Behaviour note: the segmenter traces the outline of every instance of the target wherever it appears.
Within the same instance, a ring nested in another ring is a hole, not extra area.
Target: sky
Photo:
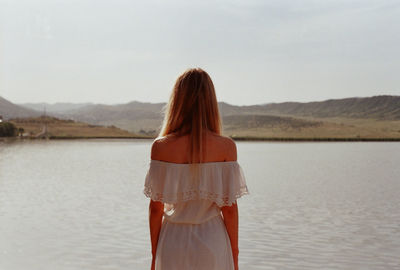
[[[83,0],[0,0],[0,95],[14,103],[37,102],[87,102],[111,104],[126,103],[134,100],[144,102],[166,102],[177,77],[188,68],[201,67],[209,73],[215,85],[218,100],[237,105],[245,105],[292,101],[305,102],[339,98],[381,95],[400,95],[400,1],[380,0],[263,0],[183,1]]]

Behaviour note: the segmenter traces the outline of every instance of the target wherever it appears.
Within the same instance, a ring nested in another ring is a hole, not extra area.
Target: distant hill
[[[99,104],[86,106],[75,110],[64,112],[64,117],[78,121],[99,125],[114,125],[123,129],[133,132],[145,134],[155,134],[162,121],[162,110],[166,103],[145,103],[133,101],[125,104],[109,105],[105,105]]]
[[[229,116],[236,115],[269,115],[299,117],[300,116],[318,118],[336,117],[355,118],[363,118],[383,120],[400,120],[400,96],[373,96],[375,97],[357,98],[351,98],[313,102],[304,103],[298,102],[272,103],[263,105],[239,106],[228,104],[224,102],[218,102],[222,118]],[[155,127],[156,128],[160,126],[162,119],[162,108],[167,104],[163,103],[143,103],[134,101],[126,104],[110,105],[91,105],[67,112],[65,114],[73,119],[95,124],[115,124],[132,131],[135,129]]]
[[[48,112],[53,113],[61,113],[69,111],[74,110],[87,106],[94,104],[92,103],[52,103],[54,104],[49,103],[45,103],[41,102],[43,103],[24,103],[18,104],[18,105],[31,109],[41,112],[45,110]]]
[[[295,102],[273,103],[260,105],[242,106],[233,105],[223,102],[219,102],[219,107],[223,122],[225,135],[239,134],[241,136],[274,136],[293,137],[322,136],[347,137],[351,136],[366,137],[400,137],[400,96],[374,96],[365,98],[358,97],[311,102]],[[156,135],[161,125],[163,115],[162,111],[167,103],[146,103],[134,101],[124,104],[109,105],[91,104],[62,112],[57,113],[57,117],[98,125],[113,125],[131,132],[147,135]]]
[[[231,115],[223,117],[223,123],[225,127],[231,129],[238,128],[236,129],[245,128],[249,129],[254,128],[271,128],[276,127],[285,128],[298,128],[317,127],[322,125],[322,121],[316,121],[299,119],[291,117],[287,117],[268,115]]]
[[[383,120],[400,120],[400,96],[396,96],[382,95],[383,96],[363,97],[358,97],[310,102],[294,102],[270,103],[262,105],[240,106],[233,105],[223,102],[219,102],[220,111],[222,116],[235,115],[271,115],[302,116],[319,118],[334,117],[363,118],[367,118]],[[135,101],[124,104],[109,105],[85,103],[57,103],[53,104],[43,103],[26,103],[19,106],[8,101],[0,97],[0,112],[6,116],[3,103],[8,103],[8,108],[14,107],[15,109],[8,109],[8,114],[14,116],[17,111],[28,115],[33,113],[32,109],[43,112],[44,106],[48,112],[60,113],[65,117],[71,117],[78,120],[93,123],[130,120],[157,119],[162,119],[162,109],[167,103],[144,103]],[[27,111],[26,107],[31,109]]]
[[[162,109],[165,103],[145,103],[133,101],[125,104],[109,105],[104,105],[100,104],[84,106],[75,110],[72,110],[65,112],[65,116],[70,116],[73,118],[78,118],[82,121],[92,122],[103,121],[108,121],[130,119],[128,120],[141,119],[159,119],[162,115]]]
[[[0,97],[0,114],[4,119],[8,119],[18,117],[32,117],[39,116],[41,113],[25,107],[17,105],[7,100],[2,97]]]
[[[383,120],[400,120],[400,96],[392,96],[385,95],[381,96],[365,97],[363,98],[359,97],[340,99],[333,99],[324,101],[303,103],[297,102],[272,103],[261,106],[251,106],[242,109],[261,111],[267,114],[273,114],[297,116],[308,116],[317,118],[334,117],[361,118],[367,118]]]

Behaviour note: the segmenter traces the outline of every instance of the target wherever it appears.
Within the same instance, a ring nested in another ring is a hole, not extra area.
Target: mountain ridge
[[[56,113],[60,113],[71,110],[80,108],[86,106],[94,104],[89,102],[85,103],[79,103],[63,102],[49,103],[45,102],[41,102],[39,103],[21,103],[17,104],[17,105],[28,108],[34,110],[42,112],[45,110],[48,112]]]
[[[368,118],[383,119],[400,120],[400,96],[388,95],[379,95],[370,97],[351,97],[339,99],[329,99],[321,101],[299,102],[294,101],[280,102],[238,106],[223,101],[219,102],[220,112],[222,116],[236,114],[276,114],[298,116],[330,117],[343,116],[355,118]],[[79,114],[79,112],[92,113],[95,109],[106,110],[114,115],[119,111],[127,112],[130,111],[139,112],[140,110],[148,112],[156,110],[160,111],[167,103],[155,103],[135,101],[130,102],[110,105],[106,104],[82,103],[31,103],[17,104],[19,106],[43,111],[45,105],[48,112],[62,113],[73,116]]]
[[[218,102],[224,130],[227,135],[232,134],[257,136],[263,134],[262,136],[275,136],[275,134],[284,134],[281,136],[296,136],[301,133],[305,136],[323,134],[323,136],[351,136],[355,135],[360,136],[400,136],[400,96],[381,95],[369,97],[354,97],[339,99],[329,99],[324,101],[271,103],[263,104],[238,106],[223,102]],[[64,119],[69,119],[90,124],[107,126],[113,125],[131,132],[156,135],[163,121],[163,111],[167,103],[156,103],[131,101],[126,103],[111,105],[91,103],[87,105],[61,112],[48,112],[48,114]],[[0,113],[4,111],[0,101]],[[19,109],[24,108],[16,104]],[[8,106],[13,103],[8,102]],[[43,113],[38,111],[34,113]]]
[[[34,110],[15,104],[0,96],[0,115],[5,119],[20,117],[35,117],[40,115],[40,113]]]
[[[268,113],[284,114],[298,116],[334,117],[343,116],[353,118],[367,118],[391,120],[400,120],[400,96],[380,95],[379,96],[365,97],[358,97],[339,99],[331,99],[323,101],[308,102],[306,103],[293,102],[275,103],[264,105],[264,107]]]

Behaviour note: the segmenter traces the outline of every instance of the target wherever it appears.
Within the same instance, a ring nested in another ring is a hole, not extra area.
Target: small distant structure
[[[44,125],[41,132],[35,135],[36,138],[44,139],[48,139],[49,138],[48,133],[47,125],[48,124]]]
[[[27,138],[31,137],[34,135],[30,132],[23,132],[25,133],[21,133],[20,136],[20,137]]]
[[[42,131],[35,135],[35,138],[45,139],[49,139],[48,131],[47,120],[46,111],[46,107],[44,107],[44,113],[43,117],[44,121],[42,128]]]

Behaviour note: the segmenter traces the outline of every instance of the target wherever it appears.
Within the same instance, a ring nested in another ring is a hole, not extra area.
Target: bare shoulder
[[[156,160],[168,161],[169,162],[183,163],[187,162],[186,157],[183,153],[187,152],[189,141],[188,136],[179,136],[179,137],[167,135],[168,136],[159,137],[154,140],[152,144],[151,153],[151,159]],[[236,144],[231,138],[224,136],[214,134],[208,137],[206,144],[207,151],[208,155],[204,158],[209,161],[206,162],[219,161],[237,161],[237,151]]]
[[[227,161],[236,161],[237,159],[237,149],[235,141],[229,137],[223,136],[218,136],[217,139],[219,147],[224,155],[224,160]]]
[[[176,136],[167,135],[165,136],[156,138],[153,142],[152,144],[151,151],[151,159],[168,161],[170,159],[171,151],[174,152],[173,150],[177,150],[176,148],[179,140]]]
[[[151,159],[159,160],[162,155],[163,150],[165,147],[166,142],[168,138],[167,136],[162,136],[164,137],[158,137],[153,141],[151,149]]]

